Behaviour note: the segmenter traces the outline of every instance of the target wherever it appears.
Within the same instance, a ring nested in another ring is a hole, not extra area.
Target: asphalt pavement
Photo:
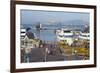
[[[74,60],[83,60],[83,57],[82,56],[74,55],[69,56],[63,55],[63,52],[61,51],[62,50],[56,47],[50,46],[50,44],[48,44],[44,47],[40,48],[32,48],[31,52],[27,55],[24,55],[26,54],[22,52],[21,62],[26,62],[27,62],[27,61],[25,61],[25,56],[28,57],[28,63],[29,62],[43,62],[56,61],[61,61]]]

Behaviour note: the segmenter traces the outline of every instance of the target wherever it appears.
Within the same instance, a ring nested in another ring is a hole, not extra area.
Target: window
[[[65,30],[64,33],[70,33],[72,31]]]

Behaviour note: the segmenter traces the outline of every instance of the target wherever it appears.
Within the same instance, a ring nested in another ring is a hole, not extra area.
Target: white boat
[[[66,44],[71,45],[75,39],[76,40],[80,39],[83,40],[89,40],[90,38],[90,34],[89,33],[85,33],[84,31],[84,33],[80,31],[76,31],[67,29],[60,29],[62,30],[57,30],[56,33],[58,42],[59,41],[66,41]]]
[[[89,40],[90,38],[90,34],[88,33],[83,33],[81,32],[79,36],[80,40],[81,39]]]
[[[20,33],[21,37],[25,37],[26,33],[26,29],[22,28],[21,29],[21,35]]]
[[[66,41],[66,44],[71,45],[73,42],[73,32],[71,30],[65,29],[60,29],[62,30],[57,30],[56,34],[57,36],[57,40],[60,41]]]

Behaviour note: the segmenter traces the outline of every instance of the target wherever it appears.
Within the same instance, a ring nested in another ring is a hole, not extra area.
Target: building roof
[[[31,32],[27,32],[26,34],[29,39],[34,39],[35,37],[33,33]]]

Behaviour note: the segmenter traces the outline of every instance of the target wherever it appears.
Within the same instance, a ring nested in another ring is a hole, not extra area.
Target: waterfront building
[[[30,49],[37,47],[39,47],[39,41],[40,40],[36,39],[36,37],[35,33],[29,32],[31,31],[27,32],[26,33],[26,29],[21,29],[21,48]]]

